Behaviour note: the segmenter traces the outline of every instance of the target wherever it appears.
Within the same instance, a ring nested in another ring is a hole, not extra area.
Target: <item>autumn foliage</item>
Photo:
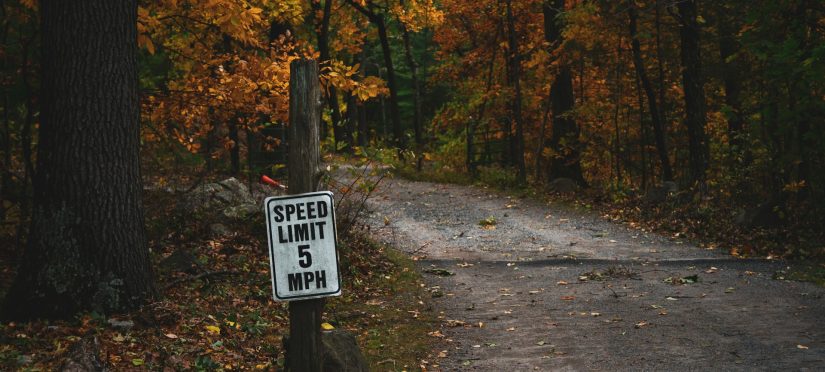
[[[289,62],[299,57],[320,59],[324,98],[324,149],[388,155],[378,149],[401,147],[402,163],[438,173],[496,174],[496,182],[545,187],[560,177],[569,178],[603,202],[640,210],[636,218],[688,217],[696,221],[718,221],[725,230],[699,224],[694,230],[771,232],[778,250],[806,256],[820,250],[825,179],[819,170],[825,165],[825,103],[825,10],[816,1],[796,0],[735,2],[731,1],[481,0],[282,0],[141,0],[137,9],[144,174],[154,182],[169,182],[168,177],[223,172],[259,178],[261,173],[272,175],[277,167],[259,167],[252,155],[282,150],[286,143],[281,132],[269,130],[287,124]],[[0,216],[21,240],[30,214],[31,184],[37,152],[39,109],[39,26],[36,0],[3,2],[2,55],[2,197]],[[676,191],[662,201],[650,196],[664,188]],[[667,229],[684,230],[678,222]]]

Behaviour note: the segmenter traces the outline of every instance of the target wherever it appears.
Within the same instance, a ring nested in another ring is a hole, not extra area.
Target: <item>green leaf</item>
[[[134,358],[136,359],[132,359],[131,362],[134,366],[141,366],[145,364],[144,360],[139,358]]]

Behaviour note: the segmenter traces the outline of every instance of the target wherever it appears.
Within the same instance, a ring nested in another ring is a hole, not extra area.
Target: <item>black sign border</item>
[[[275,300],[288,301],[292,299],[331,297],[336,296],[341,294],[341,272],[339,262],[337,242],[337,226],[335,214],[335,202],[333,193],[330,191],[321,191],[317,192],[307,193],[293,195],[268,197],[264,206],[267,220],[266,222],[269,251],[270,266],[272,274],[271,277],[271,283],[273,287],[273,293]],[[320,195],[327,196],[330,202],[330,208],[332,215],[334,238],[335,261],[338,277],[338,287],[336,291],[284,297],[278,296],[277,287],[277,276],[275,270],[274,255],[274,242],[270,225],[270,210],[269,206],[270,202],[278,200],[285,200],[302,198],[316,196]]]

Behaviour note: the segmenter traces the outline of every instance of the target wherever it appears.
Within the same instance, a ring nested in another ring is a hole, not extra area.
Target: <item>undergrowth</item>
[[[283,364],[282,338],[289,330],[287,303],[273,302],[263,223],[257,219],[227,224],[231,234],[210,238],[207,228],[214,217],[207,215],[182,215],[172,194],[157,189],[146,194],[147,225],[160,298],[136,311],[122,314],[83,313],[67,321],[35,321],[27,323],[7,323],[0,325],[0,370],[47,371],[58,369],[71,345],[87,335],[99,338],[101,359],[110,370],[280,370]],[[421,290],[421,280],[409,259],[369,240],[356,221],[351,221],[346,234],[339,236],[339,248],[342,259],[342,296],[328,299],[324,321],[355,334],[372,370],[408,370],[420,365],[429,349],[428,311]],[[180,270],[170,268],[169,257],[177,252],[188,252],[184,257],[192,257],[191,265]],[[0,287],[6,288],[13,275],[5,275]],[[14,270],[10,267],[3,267],[4,274]],[[338,216],[348,213],[341,209]]]

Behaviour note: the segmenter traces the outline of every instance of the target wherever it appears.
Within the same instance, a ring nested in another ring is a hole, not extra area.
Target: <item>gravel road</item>
[[[371,227],[375,237],[417,258],[433,299],[434,309],[442,320],[443,341],[430,363],[438,364],[437,370],[527,371],[634,370],[825,370],[825,290],[812,284],[772,279],[775,273],[787,267],[787,262],[734,259],[725,254],[608,221],[594,213],[528,199],[510,198],[485,188],[386,179],[369,203]],[[478,222],[493,217],[495,224],[484,228]]]

